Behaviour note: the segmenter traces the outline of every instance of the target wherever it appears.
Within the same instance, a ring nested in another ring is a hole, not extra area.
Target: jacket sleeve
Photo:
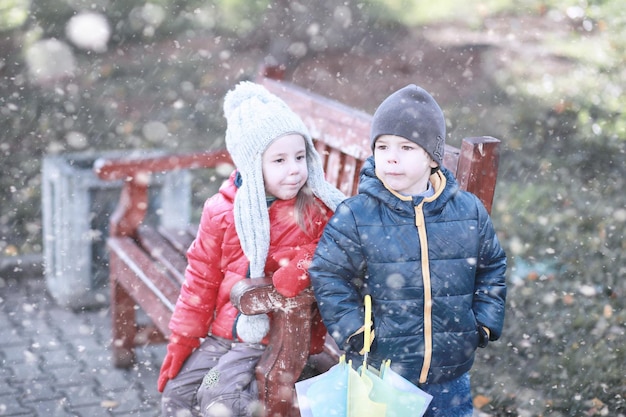
[[[223,274],[221,270],[222,245],[224,234],[224,224],[221,220],[223,217],[215,207],[219,200],[209,199],[205,204],[196,237],[187,252],[188,265],[185,271],[185,279],[170,322],[169,327],[172,331],[185,336],[198,337],[206,337],[212,322],[214,315],[219,287],[223,279]]]
[[[479,324],[488,328],[491,340],[497,340],[501,335],[504,321],[506,293],[507,293],[505,273],[507,264],[506,255],[497,237],[492,221],[483,205],[478,200],[479,211],[480,245],[475,280],[475,289],[473,301],[473,307],[476,318]]]
[[[334,338],[340,348],[345,345],[348,338],[363,326],[364,316],[362,307],[363,303],[360,291],[363,281],[365,271],[364,267],[365,263],[360,246],[357,225],[352,212],[348,206],[342,203],[338,207],[326,226],[319,242],[309,270],[311,282],[321,315],[330,335]]]

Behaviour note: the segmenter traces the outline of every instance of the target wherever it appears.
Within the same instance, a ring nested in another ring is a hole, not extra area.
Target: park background
[[[509,258],[509,293],[504,336],[479,353],[472,375],[476,407],[493,416],[626,416],[626,272],[624,231],[626,222],[625,162],[626,12],[620,1],[530,0],[441,1],[437,2],[391,0],[298,2],[283,0],[166,0],[117,2],[108,0],[1,0],[0,9],[0,258],[7,259],[39,255],[43,252],[41,189],[43,157],[73,152],[162,149],[174,152],[214,149],[222,146],[225,123],[221,108],[223,94],[240,80],[253,78],[261,63],[284,63],[287,80],[370,113],[391,92],[411,82],[421,85],[434,95],[447,115],[449,143],[458,145],[462,137],[488,135],[502,139],[501,165],[492,215]],[[192,205],[198,210],[218,181],[195,181]]]

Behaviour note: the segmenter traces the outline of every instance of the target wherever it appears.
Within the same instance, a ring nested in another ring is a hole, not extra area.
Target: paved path
[[[131,370],[118,370],[112,366],[109,345],[111,338],[110,314],[107,308],[77,312],[59,307],[47,292],[45,281],[40,272],[13,274],[7,265],[0,265],[0,416],[41,417],[100,417],[121,416],[160,417],[160,393],[155,389],[159,368],[165,354],[165,345],[156,345],[136,349],[137,363]],[[474,417],[484,417],[489,415],[475,411]]]
[[[137,349],[137,364],[133,369],[121,370],[112,367],[109,347],[111,331],[109,309],[76,312],[58,307],[46,290],[45,280],[40,276],[13,276],[3,273],[0,277],[0,416],[50,417],[159,416],[160,395],[156,389],[156,381],[159,368],[165,353],[165,345],[160,345]]]

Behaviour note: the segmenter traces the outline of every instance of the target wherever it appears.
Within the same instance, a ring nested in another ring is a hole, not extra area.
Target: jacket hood
[[[240,182],[239,175],[238,171],[236,170],[232,172],[227,180],[223,182],[219,189],[219,193],[228,201],[232,203],[234,202],[235,196],[237,192],[238,186],[238,182]]]
[[[414,196],[411,202],[399,198],[390,191],[377,176],[375,170],[375,161],[372,155],[365,162],[361,170],[358,191],[380,201],[390,209],[396,212],[403,212],[410,216],[414,215],[414,207],[420,204],[425,197],[419,196]],[[435,195],[440,194],[437,198],[432,201],[427,201],[424,205],[425,212],[429,213],[433,213],[441,210],[450,199],[458,192],[459,188],[457,181],[449,170],[442,166],[441,169],[432,174],[430,178],[431,184],[435,185]],[[445,182],[441,180],[441,176],[445,177]]]

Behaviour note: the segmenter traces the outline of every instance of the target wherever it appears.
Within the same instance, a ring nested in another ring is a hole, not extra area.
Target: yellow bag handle
[[[367,358],[370,351],[372,340],[371,341],[372,312],[371,297],[369,294],[364,297],[365,312],[364,327],[364,356],[362,372],[367,368]]]
[[[369,353],[372,341],[371,338],[372,311],[371,297],[369,294],[364,297],[365,312],[364,327],[364,347],[365,353]]]

